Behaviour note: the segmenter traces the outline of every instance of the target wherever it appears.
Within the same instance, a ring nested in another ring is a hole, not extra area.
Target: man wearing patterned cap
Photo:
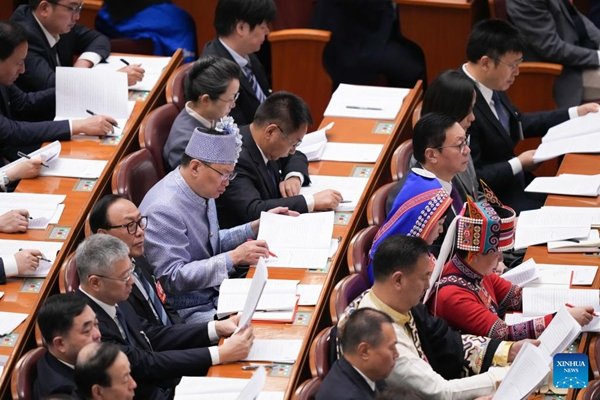
[[[434,284],[432,296],[428,302],[429,309],[435,315],[445,319],[452,327],[466,333],[507,340],[536,339],[553,319],[554,313],[508,326],[503,319],[505,311],[522,311],[522,288],[493,273],[503,251],[513,248],[514,240],[515,211],[501,203],[493,193],[484,186],[487,200],[478,202],[468,199],[461,213],[452,224],[446,236],[436,267],[441,268],[447,257],[454,242],[456,247],[453,257],[446,264],[439,280]],[[582,325],[589,323],[593,317],[593,307],[576,307],[568,309],[572,316]]]
[[[148,192],[139,207],[142,213],[151,217],[152,223],[146,228],[145,245],[145,254],[167,295],[167,300],[187,322],[203,322],[212,320],[215,314],[219,287],[222,281],[235,271],[236,266],[254,264],[262,257],[269,257],[267,242],[255,240],[259,225],[258,220],[230,229],[220,229],[214,200],[224,192],[230,181],[235,178],[234,168],[241,148],[241,141],[238,128],[230,117],[224,117],[217,125],[216,130],[205,132],[196,128],[186,148],[179,167],[167,175]],[[288,213],[287,208],[275,208],[271,212]]]

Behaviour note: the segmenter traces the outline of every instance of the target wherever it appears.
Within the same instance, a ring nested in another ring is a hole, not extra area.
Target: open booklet
[[[327,138],[326,134],[334,125],[334,121],[324,127],[316,131],[306,134],[303,139],[301,144],[298,146],[297,150],[303,153],[307,157],[308,161],[319,161],[321,158],[325,150],[325,146],[327,145]]]
[[[311,182],[310,186],[301,188],[300,193],[302,194],[311,195],[323,190],[330,189],[336,190],[342,194],[343,202],[339,204],[335,211],[354,211],[366,186],[369,178],[359,177],[336,176],[318,175],[313,175],[311,178]]]
[[[600,174],[592,175],[570,174],[561,174],[554,177],[536,177],[525,189],[526,192],[548,193],[554,194],[580,196],[588,196],[595,197],[600,194]]]
[[[123,60],[132,65],[139,64],[144,70],[144,75],[143,80],[128,88],[131,90],[144,91],[151,91],[160,77],[164,69],[168,64],[171,58],[169,57],[159,57],[155,56],[149,57],[128,55],[118,56],[114,56],[110,55],[103,63],[96,64],[95,69],[112,71],[116,71],[126,66]]]
[[[65,195],[42,194],[28,193],[19,193],[13,192],[11,193],[0,193],[0,215],[16,208],[28,210],[29,216],[29,220],[28,229],[46,229],[49,223],[57,224],[64,209],[64,205]]]
[[[334,92],[323,116],[345,117],[371,119],[394,120],[400,109],[404,99],[409,94],[409,89],[385,87],[340,84]]]
[[[502,277],[514,284],[523,287],[547,287],[551,285],[556,285],[568,288],[571,284],[576,285],[592,285],[599,266],[577,265],[547,264],[537,264],[533,258],[528,260],[503,274]]]
[[[600,252],[600,233],[595,229],[591,229],[587,238],[576,239],[548,242],[547,244],[548,252],[555,253],[564,253],[571,252],[569,253]]]
[[[584,307],[587,306],[593,307],[596,311],[600,310],[600,302],[599,300],[600,290],[596,289],[575,289],[548,286],[544,287],[527,287],[523,288],[522,301],[523,316],[536,316],[549,314],[561,309],[567,304]]]
[[[39,261],[38,267],[35,272],[19,275],[22,277],[46,277],[52,266],[56,258],[58,253],[62,248],[63,242],[47,241],[9,240],[0,240],[0,255],[4,256],[14,254],[22,249],[33,249],[41,251],[43,256]]]

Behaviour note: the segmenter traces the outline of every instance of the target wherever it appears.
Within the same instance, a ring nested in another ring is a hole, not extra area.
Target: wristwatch
[[[10,179],[8,177],[5,172],[0,172],[0,188],[2,191],[6,191],[9,184],[10,183]]]

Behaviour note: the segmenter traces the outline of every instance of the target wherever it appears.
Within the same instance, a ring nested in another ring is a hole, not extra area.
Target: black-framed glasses
[[[137,231],[138,227],[144,231],[147,226],[148,220],[148,216],[142,216],[136,221],[132,221],[126,224],[111,226],[109,226],[105,229],[111,229],[126,228],[128,233],[132,235],[134,235]]]
[[[444,148],[453,148],[453,147],[458,149],[460,153],[464,153],[466,147],[470,145],[470,136],[466,136],[464,140],[462,140],[459,144],[453,145],[440,146],[436,149],[440,150]]]
[[[214,171],[218,173],[221,177],[222,182],[229,180],[230,181],[234,180],[237,175],[237,172],[228,173],[224,173],[216,169],[209,164],[201,160],[199,160],[202,164]]]
[[[122,283],[126,284],[132,277],[134,272],[134,267],[131,267],[131,268],[126,276],[121,278],[111,277],[99,274],[92,274],[99,277],[105,279],[122,282]]]
[[[289,137],[279,125],[275,124],[274,124],[279,130],[283,136],[289,144],[291,146],[295,149],[302,143],[302,140],[300,140],[295,143],[291,142],[289,138]]]
[[[237,101],[239,97],[240,93],[241,92],[236,92],[234,95],[233,99],[223,99],[219,97],[216,99],[225,102],[232,103]]]
[[[84,6],[83,2],[77,5],[67,5],[61,4],[56,0],[45,0],[49,3],[55,5],[60,6],[69,10],[73,15],[80,14]]]
[[[494,59],[499,63],[507,66],[513,70],[514,71],[518,69],[521,64],[524,60],[521,58],[518,60],[512,63],[508,63],[503,61],[498,58]]]

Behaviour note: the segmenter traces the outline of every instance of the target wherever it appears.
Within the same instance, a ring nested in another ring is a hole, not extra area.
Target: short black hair
[[[107,371],[115,361],[120,351],[117,345],[109,343],[94,343],[90,345],[95,347],[94,352],[88,357],[82,359],[81,354],[78,356],[74,371],[74,378],[77,388],[79,394],[86,399],[92,399],[92,386],[97,384],[104,387],[110,387],[112,384],[110,376]]]
[[[221,95],[225,93],[230,83],[233,79],[239,80],[241,75],[241,69],[238,64],[228,59],[222,57],[208,56],[204,56],[197,60],[190,69],[187,74],[184,81],[184,95],[186,101],[195,101],[202,95],[207,94],[211,100],[217,100]]]
[[[264,22],[271,22],[276,18],[277,9],[274,0],[219,0],[216,7],[215,13],[214,26],[218,36],[223,37],[230,35],[235,29],[238,22],[247,22],[251,29]]]
[[[373,258],[373,266],[374,280],[377,282],[383,282],[395,272],[399,270],[408,273],[412,272],[416,267],[418,261],[421,256],[429,253],[428,245],[426,241],[421,238],[401,235],[392,235],[385,239],[378,247]]]
[[[304,124],[311,125],[313,120],[308,106],[302,98],[292,93],[284,91],[279,91],[270,95],[263,103],[259,105],[252,122],[260,126],[275,123],[283,129],[284,134],[298,130]]]
[[[425,150],[428,148],[438,148],[442,146],[446,137],[446,131],[458,122],[453,118],[447,115],[438,113],[429,113],[422,116],[415,125],[413,132],[413,136],[412,140],[413,146],[413,154],[416,160],[421,163],[425,163]]]
[[[508,52],[523,53],[525,49],[524,41],[518,30],[512,25],[506,21],[498,19],[489,19],[481,21],[474,25],[468,38],[466,52],[468,62],[477,63],[484,55],[494,59],[496,64],[501,57]]]
[[[27,41],[27,37],[23,28],[17,24],[11,21],[0,21],[0,62],[10,57],[18,46]]]
[[[352,354],[356,352],[360,343],[365,342],[372,346],[378,346],[383,339],[381,326],[385,323],[394,323],[390,316],[378,310],[371,308],[361,308],[350,314],[343,324],[340,331],[340,342],[343,353]]]
[[[447,115],[453,118],[456,122],[460,122],[470,113],[475,93],[475,83],[469,78],[461,72],[456,70],[446,70],[439,75],[429,86],[425,93],[421,111],[422,115],[434,112]]]
[[[127,198],[121,195],[113,194],[107,194],[98,200],[94,205],[89,215],[89,220],[90,228],[92,233],[97,233],[98,229],[107,229],[110,225],[107,214],[108,210],[112,204],[116,202],[121,199],[127,200]]]
[[[67,334],[73,325],[74,319],[82,313],[87,305],[87,301],[73,292],[68,294],[60,294],[54,295],[48,298],[39,310],[37,318],[37,322],[44,340],[49,346],[55,337]]]

